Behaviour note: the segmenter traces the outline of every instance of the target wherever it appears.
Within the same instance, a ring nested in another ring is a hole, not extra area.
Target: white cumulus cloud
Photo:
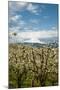
[[[15,32],[9,33],[10,38],[11,36],[13,40],[13,37],[15,42],[17,40],[19,42],[29,42],[33,43],[31,42],[35,43],[39,42],[37,43],[44,43],[38,39],[46,38],[50,38],[57,37],[57,31],[51,31],[53,30],[48,31],[45,30],[41,31],[31,31],[27,32],[29,31],[17,33],[17,35],[15,36],[12,34]]]

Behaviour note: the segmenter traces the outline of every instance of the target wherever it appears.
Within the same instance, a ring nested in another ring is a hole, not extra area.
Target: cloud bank
[[[10,42],[13,42],[11,40],[14,40],[14,42],[18,42],[16,41],[21,42],[26,42],[30,43],[28,42],[33,43],[46,43],[41,41],[38,39],[50,38],[57,37],[57,33],[58,35],[57,30],[55,31],[48,31],[42,30],[44,31],[36,31],[38,32],[34,31],[31,31],[27,32],[29,31],[17,33],[17,35],[15,37],[13,33],[15,32],[10,32],[9,35],[10,37]]]

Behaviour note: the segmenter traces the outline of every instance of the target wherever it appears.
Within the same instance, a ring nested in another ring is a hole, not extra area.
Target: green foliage
[[[26,46],[17,44],[10,44],[9,47],[9,88],[19,88],[24,87],[22,88],[27,87],[34,87],[45,86],[58,85],[58,48],[51,48],[47,47],[41,48],[34,48],[30,46]]]

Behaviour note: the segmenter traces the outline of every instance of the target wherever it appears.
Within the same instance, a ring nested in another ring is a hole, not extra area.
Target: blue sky
[[[58,36],[58,5],[56,4],[49,4],[35,3],[27,2],[13,1],[9,1],[8,11],[9,17],[9,22],[8,20],[9,26],[9,42],[30,42],[37,43],[35,42],[40,43],[45,43],[45,41],[41,41],[41,39],[45,39],[49,38],[49,40],[54,38],[56,39]],[[14,34],[16,31],[17,35],[15,36],[14,36],[13,32]]]

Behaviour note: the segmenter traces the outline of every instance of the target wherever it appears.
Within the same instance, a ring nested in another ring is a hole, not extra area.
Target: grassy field
[[[58,48],[43,47],[39,48],[38,47],[34,48],[30,46],[28,46],[17,44],[9,44],[9,88],[18,88],[33,87],[41,87],[46,86],[50,86],[54,85],[52,86],[58,85]]]

